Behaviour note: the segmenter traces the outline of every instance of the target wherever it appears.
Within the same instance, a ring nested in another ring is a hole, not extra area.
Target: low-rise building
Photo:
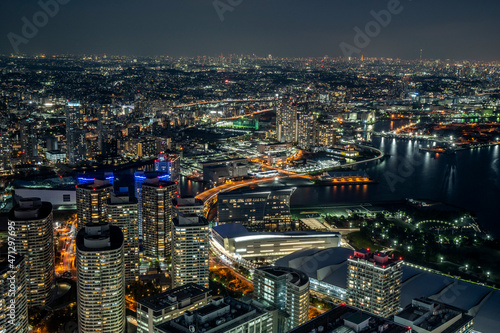
[[[371,332],[398,333],[408,333],[412,332],[410,327],[401,325],[394,322],[357,309],[343,304],[327,312],[288,332],[289,333],[309,333],[313,332],[332,333],[348,333]]]
[[[247,260],[272,259],[276,259],[287,255],[296,251],[308,248],[319,248],[324,249],[340,246],[341,235],[337,232],[300,231],[282,232],[249,232],[241,223],[229,223],[221,225],[212,228],[212,237],[217,244],[227,252]]]
[[[469,333],[473,331],[473,317],[469,315],[463,310],[434,300],[427,298],[420,298],[412,300],[412,304],[394,316],[394,321],[405,326],[411,327],[414,332],[419,333]]]
[[[183,314],[186,311],[193,311],[208,304],[211,299],[210,290],[196,284],[191,283],[172,289],[145,299],[138,302],[137,311],[137,333],[146,333],[153,332],[154,327],[176,318]]]
[[[213,300],[207,305],[194,311],[187,311],[181,316],[156,327],[153,333],[191,333],[195,332],[214,333],[220,333],[224,332],[233,333],[241,332],[264,333],[271,333],[273,328],[272,314],[264,310],[229,297],[225,298],[217,298]]]

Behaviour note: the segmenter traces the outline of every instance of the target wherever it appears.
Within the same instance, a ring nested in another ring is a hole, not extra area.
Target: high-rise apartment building
[[[100,161],[112,161],[116,157],[118,152],[117,148],[117,137],[119,133],[116,129],[116,124],[113,120],[114,116],[112,106],[108,104],[109,105],[101,105],[99,110],[98,117],[98,148],[100,156]]]
[[[319,146],[328,147],[332,147],[337,143],[339,136],[337,125],[333,122],[329,122],[325,121],[318,124],[318,142],[317,142]]]
[[[137,312],[137,333],[146,333],[153,332],[154,327],[180,316],[187,311],[193,311],[208,304],[211,299],[210,290],[189,282],[188,284],[160,293],[140,301],[138,301]]]
[[[138,200],[134,197],[129,197],[128,195],[122,196],[111,194],[110,198],[109,198],[107,210],[110,224],[114,226],[118,226],[122,231],[124,235],[124,253],[125,279],[127,283],[138,280],[139,272],[139,244],[138,221]]]
[[[307,150],[317,145],[317,121],[316,116],[313,112],[302,111],[297,113],[297,143],[298,147],[302,148]]]
[[[206,288],[209,286],[209,226],[208,222],[205,218],[195,214],[180,214],[173,219],[172,242],[172,285],[174,288],[189,283],[195,283]]]
[[[125,332],[126,319],[125,312],[125,279],[123,246],[125,242],[121,228],[105,223],[88,224],[78,232],[76,239],[77,294],[78,318],[79,333],[102,332]]]
[[[1,255],[0,260],[0,332],[5,333],[28,333],[28,312],[27,301],[26,278],[26,271],[23,256],[16,255],[11,257]]]
[[[65,109],[66,119],[66,129],[67,151],[67,158],[70,164],[77,164],[85,161],[87,151],[84,124],[84,110],[80,103],[68,103]]]
[[[165,173],[158,172],[154,172],[136,171],[134,175],[135,195],[138,200],[139,210],[138,209],[139,227],[139,238],[142,239],[143,237],[143,224],[142,207],[143,209],[142,200],[142,184],[148,180],[153,181],[156,179],[163,181],[170,181],[170,175]]]
[[[297,106],[293,105],[282,105],[277,108],[276,117],[276,126],[277,138],[279,142],[297,142]]]
[[[96,224],[108,222],[108,217],[107,210],[108,200],[111,194],[113,186],[110,184],[109,180],[94,179],[90,182],[78,185],[76,189],[77,219],[77,231],[81,230],[86,224]]]
[[[228,223],[237,222],[241,223],[250,230],[277,230],[284,231],[292,229],[292,221],[290,209],[290,199],[296,188],[290,188],[286,189],[280,188],[275,189],[258,189],[234,191],[218,194],[218,221],[221,223]]]
[[[38,198],[24,198],[19,200],[19,204],[11,209],[8,219],[11,224],[15,226],[15,248],[18,255],[24,256],[26,270],[27,294],[27,299],[29,307],[44,306],[50,303],[53,297],[55,289],[55,269],[53,221],[52,204],[48,202],[43,202]]]
[[[172,221],[174,216],[172,200],[177,196],[177,184],[173,182],[162,181],[157,178],[151,179],[146,179],[142,186],[142,208],[143,230],[143,245],[145,257],[151,260],[157,260],[161,262],[168,258],[171,253]]]
[[[32,163],[37,161],[38,155],[38,136],[36,124],[35,120],[32,118],[27,118],[20,122],[20,141],[22,152],[22,160],[26,163]]]
[[[297,270],[288,267],[270,266],[257,268],[254,272],[254,295],[257,300],[271,305],[285,312],[286,318],[282,330],[278,329],[278,331],[286,332],[308,321],[310,296],[309,279],[307,275]]]
[[[388,317],[395,314],[399,311],[400,304],[401,284],[403,260],[391,257],[384,253],[374,253],[367,249],[362,249],[354,252],[354,255],[348,259],[347,287],[348,289],[348,304],[355,307],[382,317]]]

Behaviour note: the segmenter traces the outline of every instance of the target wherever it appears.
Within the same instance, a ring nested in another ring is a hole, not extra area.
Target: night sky
[[[34,37],[26,39],[27,43],[18,45],[20,52],[28,54],[44,53],[49,54],[165,55],[178,56],[218,55],[231,53],[242,54],[255,54],[260,56],[297,57],[342,56],[339,44],[343,42],[354,45],[355,27],[363,29],[367,23],[374,20],[369,11],[386,9],[390,0],[217,0],[219,4],[235,3],[231,11],[226,11],[222,22],[211,0],[70,0],[66,5],[60,5],[59,13],[49,20],[46,26],[41,27]],[[402,12],[392,16],[391,22],[379,32],[361,52],[366,57],[388,57],[408,59],[417,59],[421,48],[425,59],[455,59],[500,60],[500,2],[492,0],[401,0]],[[41,10],[37,0],[0,0],[0,53],[9,54],[14,51],[7,36],[10,32],[22,36],[23,16],[31,22],[34,14]]]

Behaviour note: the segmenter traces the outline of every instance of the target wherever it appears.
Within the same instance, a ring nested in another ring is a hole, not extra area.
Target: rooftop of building
[[[76,238],[76,246],[79,251],[85,252],[108,251],[119,249],[123,244],[124,238],[123,233],[120,228],[106,223],[94,223],[96,224],[87,225],[78,232]]]
[[[340,237],[340,233],[336,232],[307,231],[300,231],[278,232],[250,232],[240,223],[226,223],[213,227],[212,231],[216,233],[223,238],[236,238],[243,237],[252,236],[256,238],[264,238],[303,237],[320,237],[318,236],[327,237],[329,236],[334,237]]]
[[[42,201],[38,198],[22,198],[18,200],[18,204],[11,209],[8,215],[8,219],[11,221],[20,221],[41,220],[47,218],[52,212],[53,207],[51,203]]]
[[[201,200],[191,196],[182,196],[173,199],[173,205],[177,207],[181,207],[198,206],[203,206],[204,202]]]
[[[80,183],[77,187],[79,189],[94,190],[98,190],[106,188],[111,188],[112,190],[112,185],[108,179],[100,178],[95,177],[97,178],[94,178],[88,182],[84,183]]]
[[[220,193],[218,196],[219,198],[230,197],[234,197],[246,195],[247,196],[255,196],[270,195],[271,193],[276,194],[288,195],[292,195],[296,189],[295,187],[291,188],[275,187],[265,187],[267,188],[244,189],[240,189],[232,191]]]
[[[210,290],[193,283],[188,283],[188,284],[172,289],[166,291],[162,293],[157,294],[148,298],[138,301],[138,303],[151,309],[154,311],[157,311],[169,307],[185,300],[193,298],[210,292]]]
[[[209,224],[207,219],[202,216],[193,213],[189,214],[185,214],[179,213],[177,217],[173,219],[173,223],[175,227],[182,226],[208,226]]]
[[[148,187],[152,187],[161,188],[165,187],[166,188],[176,186],[178,185],[174,182],[160,179],[161,178],[147,178],[142,185],[143,188]]]
[[[428,298],[420,298],[412,301],[412,304],[399,313],[395,315],[395,320],[398,317],[414,323],[412,326],[421,328],[429,331],[433,331],[437,329],[441,332],[446,333],[452,333],[473,319],[473,317],[466,314],[466,311]],[[443,330],[441,327],[458,316],[461,317],[449,327]]]
[[[161,180],[168,180],[170,179],[170,175],[164,172],[158,171],[136,171],[134,174],[136,181],[143,181],[147,179],[152,179],[157,178]]]
[[[135,204],[139,203],[137,198],[133,196],[129,196],[128,194],[115,194],[113,192],[108,200],[108,204],[111,205],[122,205]]]
[[[320,332],[327,333],[338,332],[337,329],[344,327],[347,329],[343,332],[353,332],[347,330],[349,323],[358,324],[368,321],[368,327],[367,332],[379,332],[379,327],[387,325],[383,333],[403,333],[412,331],[409,328],[395,323],[385,319],[343,304],[334,308],[298,327],[288,332],[291,333],[305,333]]]
[[[288,282],[297,286],[303,286],[309,283],[309,278],[306,274],[302,272],[288,267],[272,266],[267,266],[265,267],[261,267],[257,268],[258,271],[262,271],[268,274],[279,278],[280,277],[286,275],[287,282]]]
[[[374,252],[369,249],[359,249],[355,250],[353,255],[348,257],[350,261],[365,261],[370,264],[373,264],[378,267],[387,268],[391,267],[397,264],[402,262],[403,258],[401,257],[396,257],[393,255],[389,255],[385,253],[381,252]]]
[[[217,298],[213,300],[207,305],[194,311],[186,311],[184,315],[160,325],[157,328],[159,332],[168,333],[187,333],[195,331],[198,332],[216,329],[214,332],[226,332],[248,321],[264,314],[264,311],[253,306],[229,297],[225,298]],[[217,326],[222,326],[217,330]]]

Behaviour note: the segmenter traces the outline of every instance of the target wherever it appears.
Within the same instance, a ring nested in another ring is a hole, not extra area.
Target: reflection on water
[[[413,140],[404,140],[373,137],[373,145],[389,155],[384,161],[374,162],[364,169],[373,178],[379,181],[379,184],[359,186],[351,186],[329,187],[331,191],[325,192],[317,187],[299,187],[292,197],[292,205],[297,206],[320,205],[335,203],[345,203],[378,202],[390,200],[399,200],[407,198],[420,198],[441,201],[476,212],[480,223],[489,230],[500,236],[500,220],[497,214],[497,208],[500,196],[500,147],[496,146],[467,151],[460,151],[453,155],[435,154],[428,152],[420,152],[419,148],[431,143]],[[387,122],[384,129],[383,124],[377,124],[375,130],[380,131],[400,127],[404,123],[392,122]]]

